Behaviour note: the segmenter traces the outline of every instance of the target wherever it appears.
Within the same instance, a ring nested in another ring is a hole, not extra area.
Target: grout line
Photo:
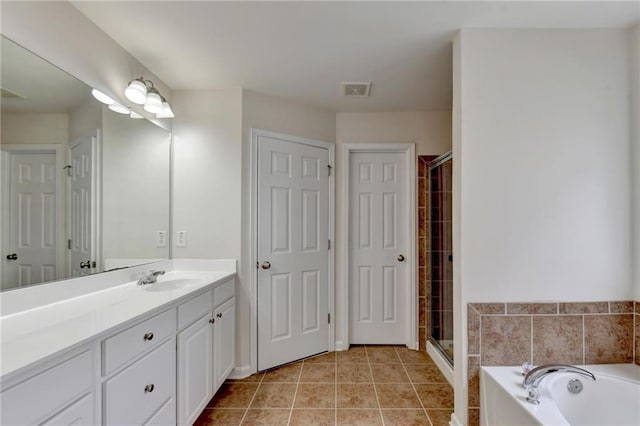
[[[382,414],[382,411],[376,386],[375,379],[374,381],[373,373],[367,350],[367,346],[365,345],[364,347],[365,351],[365,355],[366,355],[372,382],[376,399],[378,405],[378,409],[381,421],[383,426],[385,425],[384,418]]]
[[[265,373],[262,373],[262,376],[251,399],[249,403],[245,409],[245,411],[240,421],[240,425],[243,423],[248,413],[248,411],[252,404],[259,390],[266,375]]]
[[[533,316],[531,316],[530,319],[530,358],[529,362],[532,366],[533,365],[533,361],[534,343],[534,331],[533,320]]]
[[[585,326],[585,317],[586,316],[582,315],[582,365],[585,365],[586,361],[586,345]]]
[[[338,417],[337,396],[338,398],[337,391],[338,384],[337,380],[338,378],[337,371],[337,353],[334,353],[334,407],[334,424],[337,426],[338,422]]]
[[[409,382],[411,386],[414,391],[415,395],[419,402],[429,422],[429,426],[433,426],[433,422],[432,422],[424,405],[415,387],[407,370],[404,362],[400,365],[402,365],[403,369],[409,380]],[[394,346],[394,350],[395,350],[398,357],[399,357],[399,355],[396,348]]]
[[[296,382],[296,388],[294,392],[294,397],[291,404],[291,407],[287,424],[288,426],[290,423],[293,412],[293,408],[294,408],[298,390],[302,373],[302,372],[304,368],[304,362],[303,360],[298,377],[298,379]]]

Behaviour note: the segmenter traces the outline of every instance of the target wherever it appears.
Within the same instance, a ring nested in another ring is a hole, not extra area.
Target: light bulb
[[[145,104],[144,105],[144,110],[150,113],[157,114],[163,110],[161,98],[158,91],[153,87],[148,90]]]
[[[156,114],[156,118],[174,118],[175,116],[170,106],[164,97],[162,97],[162,111]]]
[[[102,103],[109,105],[113,104],[115,102],[112,98],[100,91],[94,88],[95,89],[92,89],[91,93],[94,97],[96,99]]]
[[[131,110],[127,107],[117,103],[114,103],[108,106],[110,110],[120,114],[129,114]]]
[[[146,102],[147,94],[147,87],[142,77],[131,81],[127,87],[124,92],[125,96],[132,102],[136,104],[143,104]]]

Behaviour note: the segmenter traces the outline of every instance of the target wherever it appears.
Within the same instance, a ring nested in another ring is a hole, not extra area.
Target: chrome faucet
[[[137,285],[143,285],[156,283],[157,281],[158,276],[161,275],[166,274],[164,270],[153,271],[151,270],[152,271],[147,271],[143,272],[139,279],[137,283]]]
[[[539,385],[542,380],[549,375],[562,372],[578,374],[596,381],[596,377],[590,372],[584,369],[575,366],[562,364],[549,364],[536,367],[527,372],[523,380],[523,385],[528,393],[526,400],[531,403],[536,405],[540,404],[539,397],[540,396]]]

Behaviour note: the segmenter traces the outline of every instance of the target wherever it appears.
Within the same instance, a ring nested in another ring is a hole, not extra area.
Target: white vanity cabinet
[[[196,420],[208,402],[226,379],[235,365],[235,299],[234,280],[229,280],[210,291],[194,298],[179,306],[179,326],[186,327],[178,333],[178,425],[190,425]]]
[[[7,425],[53,424],[57,425],[90,424],[95,423],[94,372],[94,351],[88,347],[78,351],[63,355],[27,373],[17,380],[15,384],[10,383],[2,388],[0,395],[0,424]]]

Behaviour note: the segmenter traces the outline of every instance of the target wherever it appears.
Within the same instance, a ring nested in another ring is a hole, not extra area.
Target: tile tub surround
[[[253,375],[245,379],[227,381],[212,400],[196,422],[197,426],[219,425],[306,425],[421,425],[448,426],[453,408],[453,390],[430,357],[424,352],[412,351],[400,346],[354,346],[347,351],[327,353]]]
[[[520,365],[526,361],[536,365],[548,363],[589,364],[640,363],[640,302],[626,301],[605,301],[599,302],[506,303],[471,303],[467,305],[468,341],[468,393],[469,425],[477,425],[479,417],[479,372],[481,366],[507,366]]]

